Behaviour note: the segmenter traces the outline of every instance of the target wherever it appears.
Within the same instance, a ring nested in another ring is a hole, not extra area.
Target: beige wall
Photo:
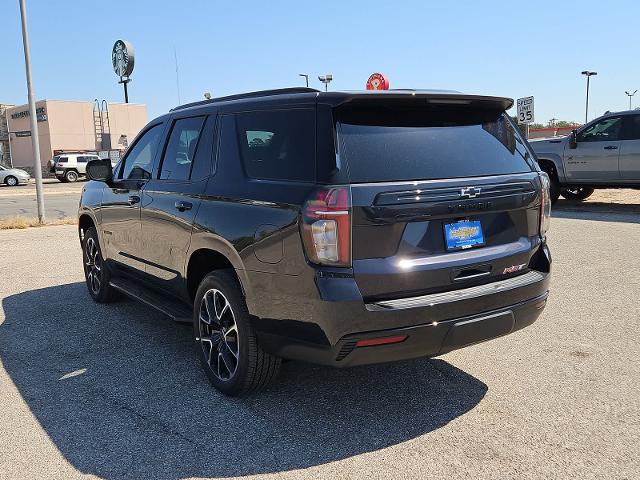
[[[97,142],[94,121],[94,102],[75,101],[43,100],[36,103],[36,109],[44,107],[47,119],[38,123],[38,130],[40,137],[41,164],[45,166],[55,150],[83,150],[96,151],[101,148]],[[146,106],[138,104],[124,104],[117,103],[108,105],[109,113],[109,122],[111,129],[111,149],[124,149],[117,143],[121,135],[127,135],[129,144],[147,122]],[[13,165],[17,167],[31,167],[33,163],[33,153],[31,145],[31,137],[18,137],[11,133],[11,146]],[[29,116],[11,119],[12,113],[28,110],[28,105],[22,105],[7,110],[8,125],[11,132],[31,130]],[[106,115],[103,121],[106,127]]]

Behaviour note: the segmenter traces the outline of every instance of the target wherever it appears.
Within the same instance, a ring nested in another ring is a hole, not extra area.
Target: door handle
[[[183,212],[187,210],[191,210],[193,205],[189,202],[181,201],[176,201],[175,203],[175,207],[178,211]]]
[[[140,201],[140,197],[137,195],[132,195],[128,197],[128,204],[132,206],[139,203]]]
[[[619,148],[616,146],[611,145],[609,146],[605,146],[604,149],[607,150],[615,150]]]

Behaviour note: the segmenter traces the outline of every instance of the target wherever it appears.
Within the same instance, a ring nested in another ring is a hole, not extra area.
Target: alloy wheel
[[[85,267],[87,280],[93,294],[98,295],[99,294],[102,280],[102,261],[97,244],[93,237],[88,237],[86,242],[85,251],[86,258],[85,259]]]
[[[14,177],[11,176],[7,178],[6,182],[8,186],[16,186],[18,183],[17,179]]]
[[[230,303],[227,298],[220,290],[210,289],[204,295],[200,305],[198,318],[199,326],[199,340],[208,365],[214,375],[222,381],[229,381],[234,375],[238,367],[239,351],[239,335],[234,313]]]

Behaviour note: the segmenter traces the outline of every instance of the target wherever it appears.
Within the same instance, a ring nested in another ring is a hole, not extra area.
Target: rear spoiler
[[[512,107],[514,102],[512,98],[477,95],[472,95],[455,92],[406,90],[389,90],[387,91],[370,91],[321,93],[317,102],[322,103],[324,99],[334,107],[363,105],[368,104],[372,105],[379,104],[409,103],[415,105],[423,104],[432,105],[470,106],[482,110],[507,110]]]

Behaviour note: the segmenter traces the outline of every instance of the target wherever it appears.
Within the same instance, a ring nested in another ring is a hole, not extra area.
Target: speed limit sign
[[[531,97],[526,97],[517,99],[517,120],[519,124],[528,124],[534,122],[534,96],[529,96]]]

